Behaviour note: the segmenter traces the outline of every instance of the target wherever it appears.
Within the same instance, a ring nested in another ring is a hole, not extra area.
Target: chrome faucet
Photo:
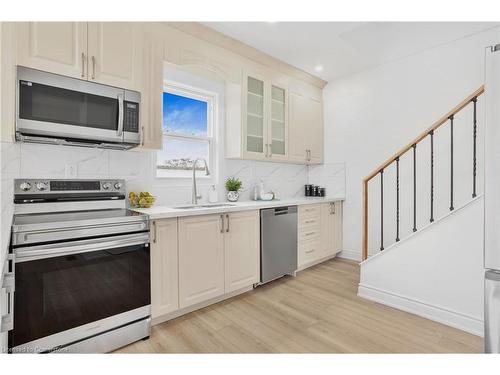
[[[197,158],[193,163],[193,168],[192,189],[192,202],[190,202],[194,205],[198,205],[198,199],[201,199],[202,196],[197,194],[196,173],[196,167],[197,163],[199,160],[203,160],[206,172],[205,175],[209,176],[209,170],[207,162],[204,158]]]

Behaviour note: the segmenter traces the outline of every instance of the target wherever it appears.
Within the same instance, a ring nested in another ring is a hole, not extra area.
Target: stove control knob
[[[102,188],[105,190],[109,190],[111,186],[112,185],[108,182],[102,184]]]
[[[120,190],[122,187],[122,183],[118,182],[117,181],[114,185],[114,187],[116,190]]]
[[[46,183],[44,182],[38,182],[37,184],[36,182],[36,187],[39,191],[43,191],[47,189],[48,187]]]
[[[23,191],[27,191],[31,189],[31,184],[28,182],[24,182],[20,184],[20,189]]]

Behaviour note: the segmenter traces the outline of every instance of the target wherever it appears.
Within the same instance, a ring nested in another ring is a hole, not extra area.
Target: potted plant
[[[232,177],[231,177],[226,180],[225,185],[227,192],[227,197],[228,201],[232,202],[236,202],[239,198],[239,191],[242,187],[242,183],[240,179]]]

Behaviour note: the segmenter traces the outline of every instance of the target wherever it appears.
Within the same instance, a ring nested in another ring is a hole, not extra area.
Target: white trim
[[[361,261],[361,253],[360,251],[347,249],[343,249],[337,256],[340,258],[352,260],[359,262]]]
[[[484,334],[484,320],[439,306],[430,304],[419,300],[410,298],[394,293],[359,283],[358,296],[379,303],[401,310],[447,325],[482,337]]]

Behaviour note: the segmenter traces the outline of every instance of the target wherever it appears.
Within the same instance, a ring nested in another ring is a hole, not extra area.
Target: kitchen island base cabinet
[[[224,294],[224,240],[223,215],[204,215],[179,219],[178,225],[179,265],[179,307],[183,308]]]
[[[176,310],[179,308],[178,297],[178,259],[177,236],[177,218],[169,219],[156,220],[152,222],[151,237],[151,294],[152,318],[158,317]]]

